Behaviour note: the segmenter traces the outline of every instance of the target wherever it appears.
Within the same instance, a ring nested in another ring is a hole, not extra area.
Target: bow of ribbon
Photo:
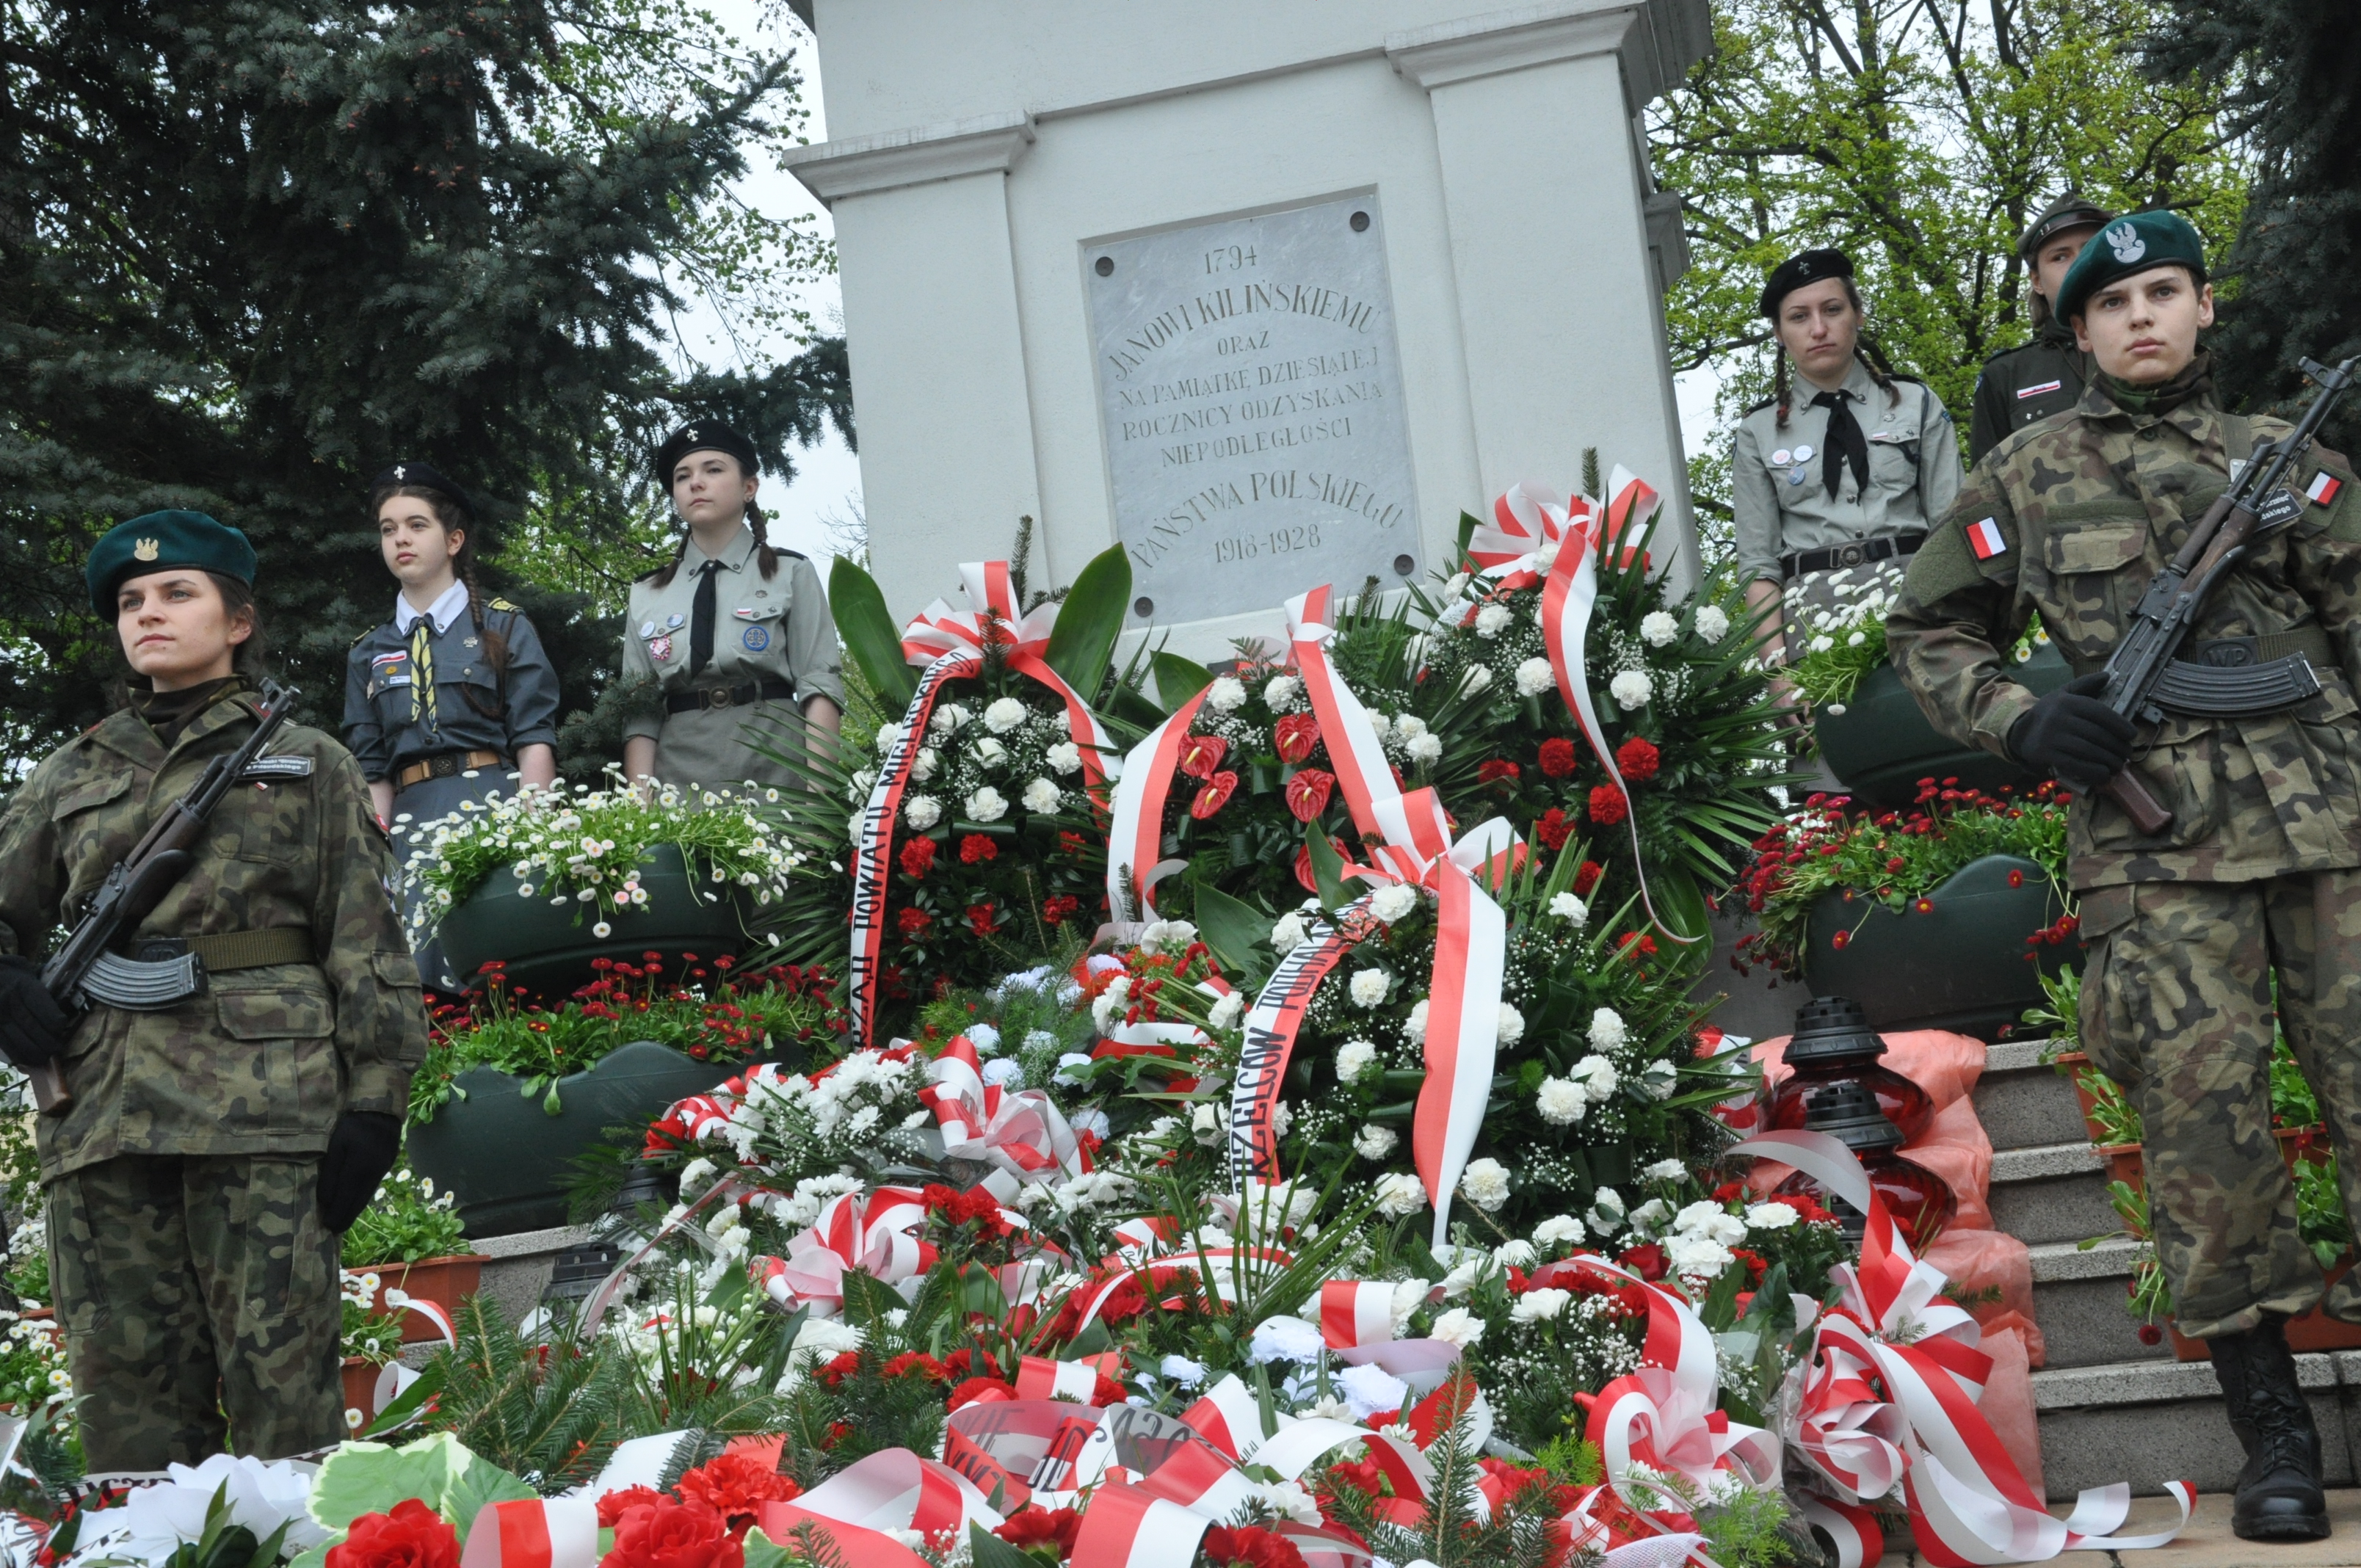
[[[936,1250],[922,1235],[928,1212],[922,1193],[911,1189],[883,1187],[867,1193],[845,1193],[828,1201],[812,1226],[790,1240],[785,1257],[758,1256],[749,1260],[749,1273],[755,1285],[784,1307],[808,1305],[830,1313],[842,1308],[844,1275],[861,1271],[895,1287],[924,1273],[936,1261]]]
[[[1082,1175],[1091,1168],[1089,1157],[1051,1096],[1039,1089],[1013,1091],[983,1081],[980,1058],[972,1043],[963,1035],[953,1038],[928,1067],[928,1084],[918,1095],[934,1113],[943,1136],[945,1157],[992,1165],[1003,1201],[1014,1195],[1017,1184],[1045,1182]]]

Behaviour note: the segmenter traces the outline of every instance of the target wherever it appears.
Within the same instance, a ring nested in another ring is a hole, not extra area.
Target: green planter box
[[[741,955],[755,945],[741,923],[741,901],[733,890],[724,891],[719,903],[706,902],[715,884],[692,882],[680,849],[668,843],[653,848],[642,860],[641,886],[650,894],[648,904],[617,911],[571,900],[562,906],[543,896],[522,897],[513,870],[503,866],[443,919],[438,933],[456,975],[472,984],[486,961],[503,960],[506,981],[546,1000],[561,1000],[598,978],[591,960],[604,956],[638,963],[646,952],[659,953],[669,975],[680,975],[684,953],[705,959]],[[610,923],[613,934],[601,940],[593,928],[602,917]]]
[[[478,1239],[564,1224],[567,1220],[567,1191],[577,1176],[572,1164],[616,1126],[642,1129],[681,1098],[707,1091],[730,1076],[734,1069],[698,1061],[655,1041],[623,1044],[588,1070],[559,1080],[560,1114],[546,1113],[543,1096],[522,1097],[521,1079],[490,1068],[473,1069],[455,1080],[467,1097],[445,1103],[432,1121],[408,1129],[407,1145],[412,1168],[456,1197],[458,1213],[469,1237]]]
[[[1831,892],[1814,904],[1803,976],[1813,995],[1845,995],[1861,1003],[1871,1025],[1880,1030],[1945,1029],[1993,1041],[2019,1023],[2023,1012],[2044,1002],[2038,976],[2080,961],[2080,948],[2072,943],[2027,947],[2026,938],[2059,918],[2064,905],[2046,874],[2034,861],[1994,854],[1969,863],[1928,895],[1931,910],[1894,912],[1872,900]],[[2021,873],[2021,885],[2010,886],[2010,872]]]
[[[1962,785],[1990,792],[2003,786],[2027,790],[2041,781],[1983,749],[1960,747],[1933,729],[1890,664],[1865,675],[1843,713],[1816,712],[1813,725],[1824,762],[1856,798],[1880,808],[1899,809],[1915,803],[1920,779],[1957,777]],[[2030,660],[2014,667],[2014,678],[2039,696],[2059,688],[2071,678],[2071,669],[2055,645],[2037,645]]]

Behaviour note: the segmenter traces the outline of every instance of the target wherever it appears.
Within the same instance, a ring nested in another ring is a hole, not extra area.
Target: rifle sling
[[[2255,636],[2186,641],[2177,654],[2174,662],[2212,667],[2236,668],[2268,663],[2293,654],[2301,654],[2316,667],[2336,668],[2338,658],[2323,628],[2309,622],[2288,630]]]
[[[285,964],[313,964],[316,960],[312,930],[302,926],[203,935],[181,939],[189,950],[196,954],[208,972],[215,973]]]

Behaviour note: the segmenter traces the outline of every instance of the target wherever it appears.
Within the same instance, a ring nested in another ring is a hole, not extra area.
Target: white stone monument
[[[1586,445],[1647,479],[1668,498],[1659,550],[1684,586],[1696,572],[1683,450],[1666,356],[1660,298],[1686,263],[1675,197],[1653,187],[1639,115],[1711,42],[1707,0],[1573,0],[1469,16],[1465,0],[815,0],[829,141],[791,154],[791,169],[835,218],[873,565],[897,617],[955,589],[954,563],[1006,553],[1020,515],[1038,519],[1037,581],[1066,580],[1113,542],[1125,545],[1136,576],[1130,628],[1169,629],[1175,650],[1217,657],[1235,637],[1277,631],[1282,598],[1323,582],[1394,586],[1447,563],[1460,517],[1521,478],[1576,489]]]

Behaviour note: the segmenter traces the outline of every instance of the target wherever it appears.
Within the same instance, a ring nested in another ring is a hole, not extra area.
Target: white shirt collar
[[[431,619],[434,632],[438,635],[447,632],[468,606],[469,597],[465,580],[455,580],[454,584],[423,612],[412,609],[406,597],[397,594],[394,620],[398,633],[408,637],[422,613]]]

